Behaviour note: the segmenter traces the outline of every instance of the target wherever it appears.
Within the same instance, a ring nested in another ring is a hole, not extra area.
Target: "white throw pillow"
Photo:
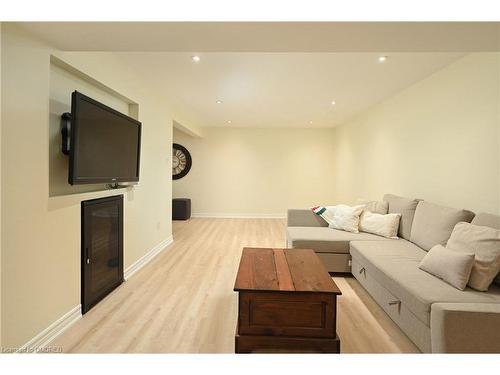
[[[419,268],[439,278],[458,289],[464,290],[466,286],[470,276],[474,262],[474,253],[464,253],[451,250],[444,247],[438,244],[431,248],[424,257],[419,265]]]
[[[388,202],[382,201],[368,201],[361,199],[356,200],[356,205],[361,205],[361,204],[365,205],[364,211],[368,211],[380,214],[387,214],[389,206]]]
[[[360,217],[359,230],[362,232],[372,233],[378,235],[389,238],[393,238],[397,239],[397,236],[401,214],[395,214],[397,213],[383,215],[364,210]]]
[[[461,222],[456,224],[450,237],[447,243],[446,248],[459,252],[474,253],[475,257],[474,263],[468,284],[472,288],[481,291],[487,291],[490,285],[500,270],[500,230],[490,227],[474,225],[469,223]]]
[[[364,209],[364,205],[353,206],[341,205],[332,206],[326,207],[326,208],[330,215],[329,219],[329,226],[330,228],[343,230],[355,233],[359,233],[359,218]]]

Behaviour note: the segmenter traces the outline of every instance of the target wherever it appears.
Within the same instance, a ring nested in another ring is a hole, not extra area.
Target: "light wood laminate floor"
[[[64,352],[104,353],[121,352],[144,353],[234,353],[234,336],[237,314],[237,297],[233,287],[241,253],[243,246],[268,247],[285,247],[286,227],[285,219],[206,219],[196,218],[189,221],[173,223],[174,243],[97,305],[50,345],[62,346]],[[343,353],[418,352],[416,348],[366,292],[353,277],[333,277],[343,294],[339,299],[337,327]]]

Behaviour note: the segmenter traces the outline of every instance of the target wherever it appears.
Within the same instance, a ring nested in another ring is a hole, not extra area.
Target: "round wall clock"
[[[172,171],[172,176],[174,180],[179,179],[185,176],[189,171],[192,165],[192,160],[191,156],[189,152],[186,148],[179,144],[174,143],[173,146]]]

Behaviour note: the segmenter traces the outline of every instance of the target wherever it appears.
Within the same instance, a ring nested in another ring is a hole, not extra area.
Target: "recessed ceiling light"
[[[331,105],[336,105],[336,101],[334,100],[332,100],[331,103]]]
[[[233,122],[230,120],[228,120],[227,123],[230,124]]]
[[[218,104],[222,104],[222,101],[221,100],[217,100],[216,103]]]
[[[379,62],[382,63],[386,61],[388,57],[386,56],[380,56],[378,59]]]
[[[312,119],[310,122],[309,120],[309,124],[313,124],[313,123]]]
[[[201,60],[199,56],[197,55],[195,55],[191,57],[192,61],[196,63],[200,61]]]

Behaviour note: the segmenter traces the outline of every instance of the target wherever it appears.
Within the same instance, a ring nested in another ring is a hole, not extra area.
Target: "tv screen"
[[[72,94],[71,117],[70,152],[69,182],[71,185],[78,184],[101,183],[135,182],[139,180],[141,126],[140,122],[76,91]]]

